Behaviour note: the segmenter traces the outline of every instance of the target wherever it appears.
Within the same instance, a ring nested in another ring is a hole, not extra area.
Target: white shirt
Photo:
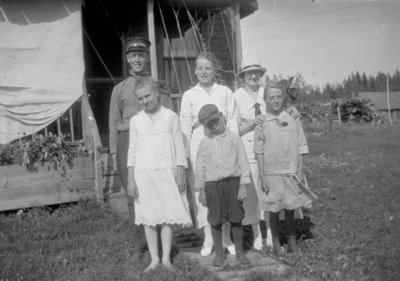
[[[260,87],[258,91],[257,101],[253,99],[243,88],[239,88],[239,89],[235,91],[234,96],[236,103],[239,116],[239,126],[252,122],[255,118],[255,109],[254,105],[258,102],[260,105],[261,114],[264,115],[266,114],[266,105],[263,98],[264,91],[264,87]],[[245,148],[249,163],[254,163],[256,162],[254,150],[254,130],[241,136]]]

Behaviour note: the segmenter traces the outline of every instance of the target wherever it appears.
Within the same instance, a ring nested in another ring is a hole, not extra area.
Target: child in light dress
[[[230,222],[236,251],[236,259],[241,264],[249,264],[249,261],[245,255],[242,245],[243,239],[243,231],[241,222],[244,217],[244,210],[242,201],[246,198],[247,194],[246,185],[251,183],[250,168],[248,162],[244,146],[238,134],[231,131],[226,127],[224,117],[215,104],[206,104],[199,110],[198,119],[207,130],[206,136],[201,140],[196,159],[195,174],[195,187],[199,191],[199,199],[200,203],[208,207],[207,219],[209,224],[211,225],[212,235],[215,247],[215,257],[212,263],[215,266],[220,266],[225,262],[225,257],[222,240],[222,230],[221,228],[224,223]]]
[[[254,148],[259,167],[261,184],[263,191],[268,195],[263,198],[261,204],[261,208],[266,211],[269,211],[269,218],[272,235],[273,250],[276,255],[280,256],[284,254],[279,241],[279,229],[280,225],[279,216],[279,211],[284,210],[285,216],[284,220],[288,242],[287,253],[300,253],[295,238],[295,230],[294,209],[308,206],[315,197],[313,193],[302,183],[303,179],[303,155],[308,153],[308,147],[303,129],[299,119],[294,118],[284,109],[286,108],[283,89],[277,85],[271,85],[264,90],[264,97],[267,107],[267,112],[262,129],[255,131],[255,144]]]
[[[161,226],[162,256],[161,262],[165,267],[171,268],[170,254],[172,243],[172,230],[171,225],[175,224],[182,225],[192,225],[186,195],[186,183],[185,170],[187,166],[186,156],[180,124],[177,114],[159,104],[157,86],[150,76],[137,79],[134,90],[140,105],[144,109],[130,119],[130,128],[128,158],[128,193],[135,198],[135,211],[136,215],[135,224],[144,224],[145,234],[151,258],[151,263],[145,271],[155,268],[160,262],[158,254],[158,239],[157,226]]]

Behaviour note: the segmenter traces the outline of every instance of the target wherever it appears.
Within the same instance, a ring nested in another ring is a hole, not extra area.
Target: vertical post
[[[58,136],[61,136],[62,131],[61,133],[61,127],[60,118],[61,118],[60,116],[57,120],[57,132]]]
[[[123,79],[126,79],[128,76],[128,68],[126,56],[126,52],[125,43],[126,39],[127,39],[125,34],[123,34],[122,39],[122,43],[121,47],[122,53],[122,65],[123,69],[122,73],[123,75]]]
[[[69,112],[70,125],[70,129],[71,141],[74,141],[75,139],[74,135],[74,131],[73,116],[72,107],[70,107]]]
[[[234,43],[234,55],[236,58],[236,63],[234,71],[235,75],[237,74],[239,68],[240,68],[242,60],[242,47],[241,36],[240,15],[240,6],[238,1],[236,1],[232,3],[232,22],[233,20],[232,26],[234,30],[234,39],[233,37]],[[238,86],[236,80],[235,85],[235,90]]]
[[[391,110],[390,104],[390,100],[389,85],[389,74],[386,74],[387,80],[387,98],[388,112],[390,125],[392,126]]]
[[[339,125],[342,125],[341,115],[340,108],[340,102],[337,107],[337,111],[339,123]]]
[[[94,180],[94,184],[97,200],[101,202],[104,198],[103,192],[102,173],[102,161],[100,151],[102,147],[101,141],[98,130],[96,122],[91,108],[88,99],[85,91],[82,97],[82,106],[84,114],[83,117],[86,123],[86,128],[88,132],[85,132],[87,141],[85,144],[88,142],[92,144],[93,148],[94,157],[93,162],[94,173],[95,177]]]
[[[147,3],[147,13],[148,29],[149,39],[151,43],[150,49],[150,53],[151,73],[153,78],[158,80],[158,69],[157,65],[156,44],[155,28],[154,15],[154,0],[148,0]]]

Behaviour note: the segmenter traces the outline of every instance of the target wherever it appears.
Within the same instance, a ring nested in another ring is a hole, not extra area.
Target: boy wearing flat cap
[[[221,227],[223,223],[230,222],[236,251],[236,258],[240,264],[249,264],[249,261],[245,255],[242,247],[243,233],[241,222],[244,216],[244,210],[242,204],[243,199],[247,197],[246,184],[251,183],[250,174],[250,170],[245,150],[242,142],[238,134],[232,132],[226,127],[224,117],[215,104],[206,104],[199,110],[198,119],[203,125],[207,131],[206,136],[202,140],[199,147],[195,168],[195,188],[200,190],[199,202],[208,207],[208,213],[207,217],[208,221],[212,227],[212,234],[215,245],[216,256],[213,261],[213,266],[221,266],[225,260],[225,256],[222,244],[222,236]]]

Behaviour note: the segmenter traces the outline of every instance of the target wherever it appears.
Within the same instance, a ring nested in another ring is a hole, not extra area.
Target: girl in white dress
[[[151,263],[146,271],[154,268],[161,262],[158,253],[157,225],[161,225],[162,257],[162,264],[167,267],[171,267],[170,255],[172,242],[172,224],[191,225],[191,221],[186,194],[186,181],[185,170],[187,163],[182,134],[178,116],[172,111],[161,106],[158,102],[158,94],[156,85],[150,76],[138,79],[135,85],[134,92],[137,96],[139,103],[144,109],[131,118],[129,134],[128,167],[128,193],[135,198],[135,211],[136,215],[135,224],[143,224],[151,258]]]
[[[207,207],[203,206],[199,201],[199,191],[194,189],[194,178],[193,174],[197,153],[201,139],[205,136],[203,127],[198,120],[198,113],[201,107],[207,104],[215,104],[224,116],[227,124],[231,131],[238,133],[238,118],[233,93],[228,87],[215,83],[216,71],[218,68],[219,63],[211,53],[203,52],[197,56],[195,73],[199,84],[184,93],[181,105],[180,118],[189,160],[190,172],[189,183],[191,190],[194,195],[194,210],[197,228],[204,228],[204,243],[201,252],[202,256],[209,256],[212,252],[213,242],[211,232],[211,227],[207,220]],[[234,245],[230,238],[230,224],[223,224],[223,245],[231,254],[235,254]]]

